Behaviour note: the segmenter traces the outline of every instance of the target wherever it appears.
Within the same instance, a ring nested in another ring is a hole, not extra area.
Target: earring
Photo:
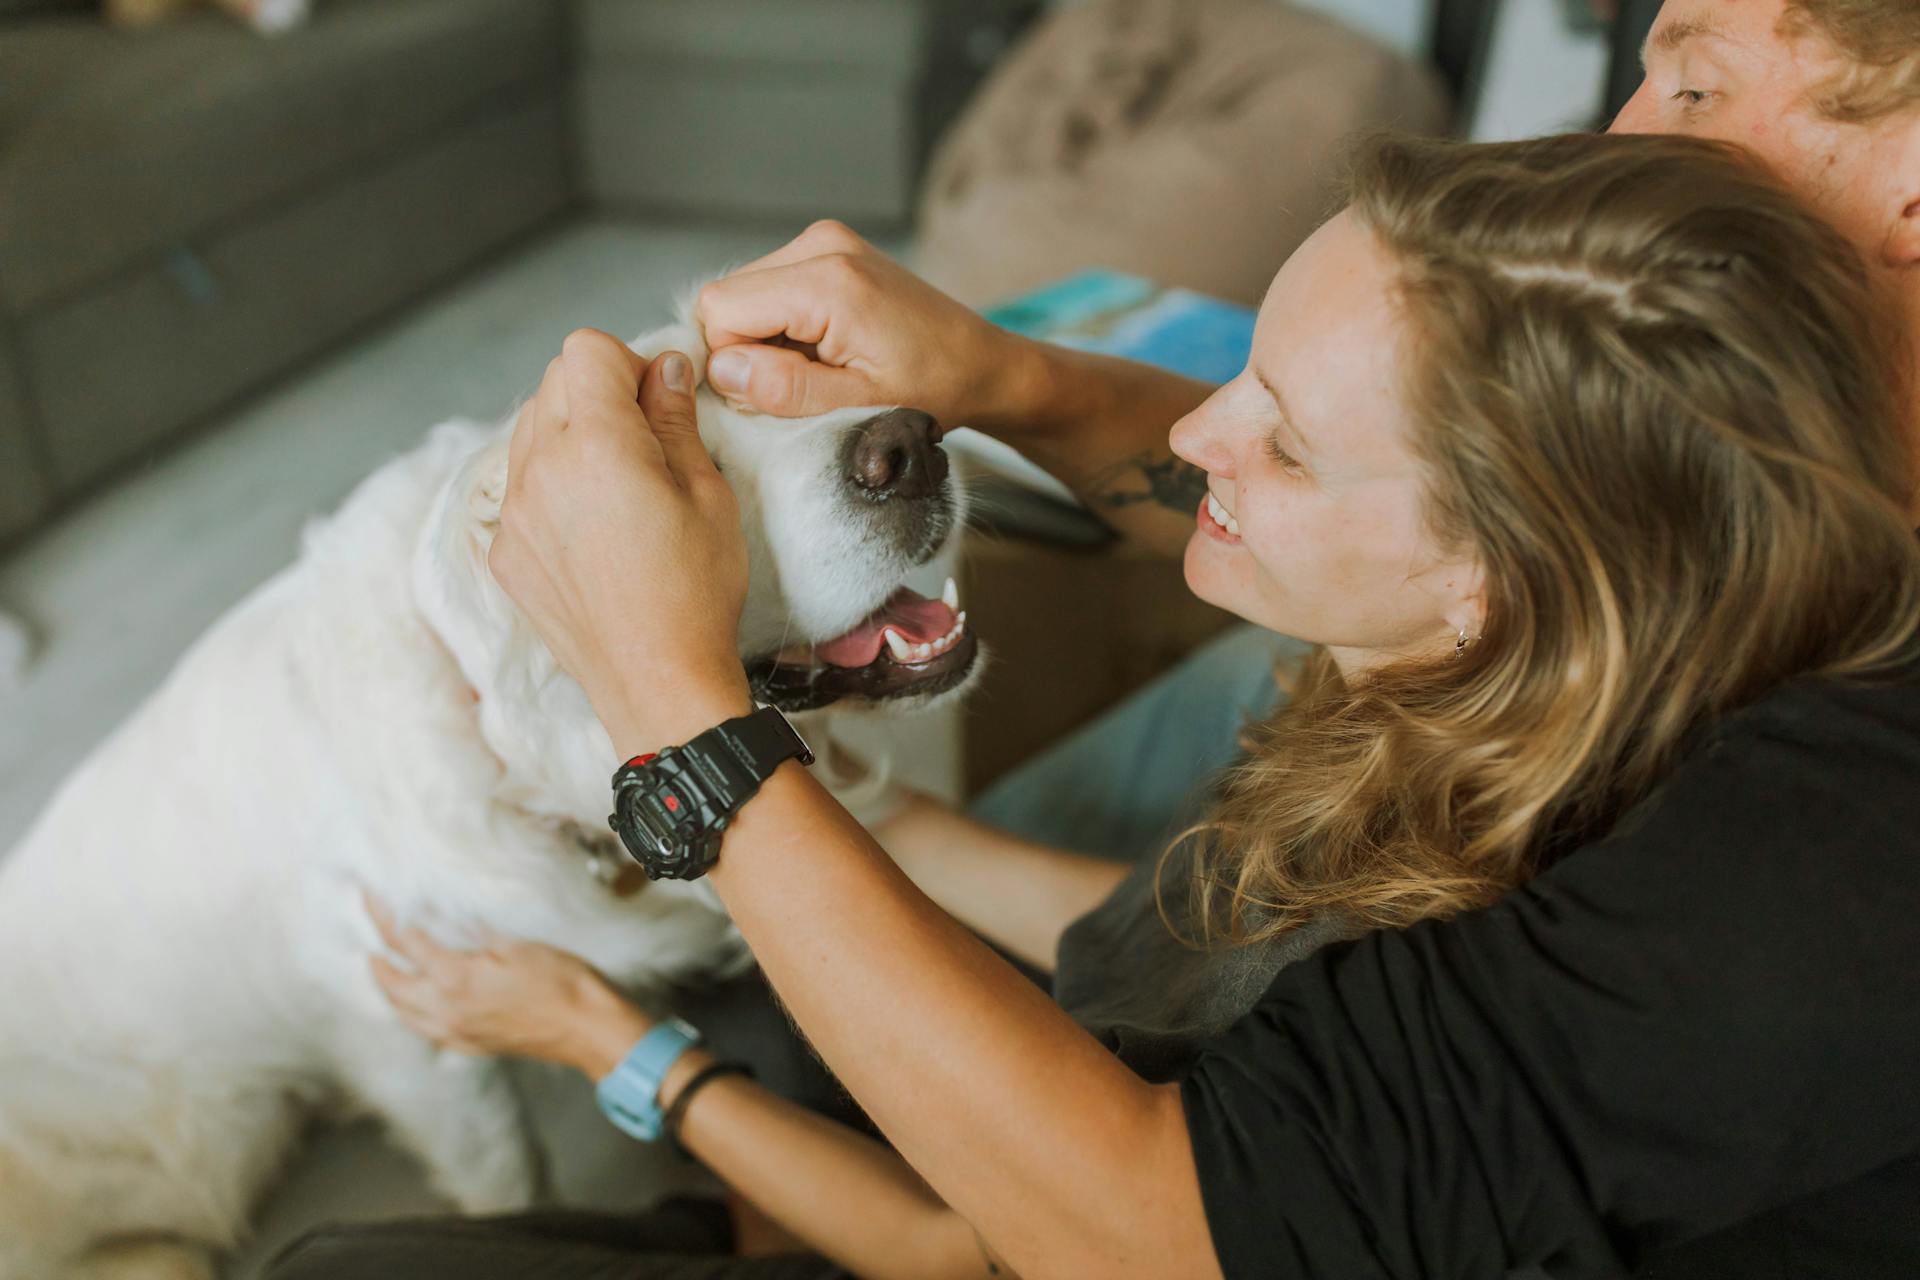
[[[1453,656],[1456,661],[1463,656],[1470,643],[1466,628],[1463,626],[1458,636]]]

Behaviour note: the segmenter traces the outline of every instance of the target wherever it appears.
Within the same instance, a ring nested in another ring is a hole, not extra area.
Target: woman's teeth
[[[1232,536],[1236,537],[1240,536],[1240,529],[1236,519],[1210,492],[1207,496],[1207,509],[1211,517]]]

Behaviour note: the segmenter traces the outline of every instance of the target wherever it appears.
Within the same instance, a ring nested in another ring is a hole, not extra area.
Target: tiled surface
[[[82,510],[0,568],[0,607],[26,621],[37,648],[11,689],[0,654],[0,850],[9,849],[59,779],[159,681],[182,650],[234,601],[291,559],[302,523],[334,506],[359,479],[449,416],[498,417],[532,386],[567,331],[588,324],[629,337],[664,321],[670,297],[706,274],[774,247],[780,232],[587,222],[573,226],[439,297],[237,413],[191,445]],[[271,1200],[255,1242],[229,1271],[250,1278],[273,1248],[317,1220],[431,1210],[434,1206],[408,1162],[364,1127],[321,1136]],[[599,1118],[583,1082],[544,1070],[523,1071],[564,1202],[610,1206],[646,1204],[677,1175],[660,1154],[620,1138]],[[934,786],[957,773],[952,722],[911,724],[898,754],[904,774]]]

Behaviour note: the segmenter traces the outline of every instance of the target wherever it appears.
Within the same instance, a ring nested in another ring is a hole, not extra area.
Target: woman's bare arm
[[[686,1102],[679,1133],[684,1144],[756,1211],[750,1222],[770,1221],[785,1247],[810,1247],[867,1280],[932,1280],[989,1275],[989,1260],[973,1231],[927,1187],[899,1155],[864,1135],[816,1115],[736,1075],[709,1081]],[[391,954],[370,957],[371,972],[404,1022],[441,1045],[467,1053],[526,1056],[568,1066],[597,1081],[607,1076],[657,1023],[580,958],[544,944],[494,937],[480,950],[445,946],[417,927],[403,927],[378,900],[368,898],[367,907]],[[663,1081],[658,1102],[669,1108],[692,1077],[715,1060],[697,1047],[677,1060]]]
[[[1125,863],[1075,853],[1028,841],[967,817],[927,797],[915,795],[899,813],[874,830],[873,835],[924,894],[970,928],[1037,968],[1052,972],[1060,937],[1067,926],[1105,900],[1128,871]]]
[[[991,1275],[1010,1276],[1012,1270],[988,1254],[978,1235],[918,1177],[904,1159],[881,1143],[782,1098],[742,1077],[726,1076],[705,1085],[689,1102],[680,1127],[681,1142],[733,1191],[800,1242],[865,1280],[968,1280]],[[703,1051],[693,1050],[676,1063],[663,1086],[660,1100],[668,1106],[683,1083],[714,1060]]]

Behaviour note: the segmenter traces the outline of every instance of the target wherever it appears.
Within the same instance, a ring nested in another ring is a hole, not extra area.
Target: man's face
[[[1782,26],[1787,0],[1667,0],[1646,44],[1644,83],[1611,125],[1614,132],[1685,134],[1734,142],[1751,149],[1875,261],[1885,261],[1888,237],[1905,203],[1902,182],[1910,180],[1904,123],[1849,125],[1826,118],[1815,103],[1815,91],[1846,66],[1843,56],[1818,32],[1788,33]]]

